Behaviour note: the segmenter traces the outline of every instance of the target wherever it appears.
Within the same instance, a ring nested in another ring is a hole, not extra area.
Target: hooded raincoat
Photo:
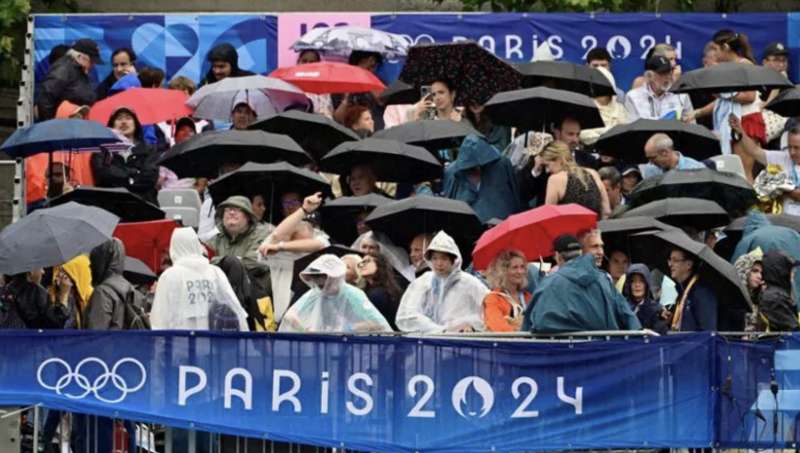
[[[125,303],[134,303],[143,308],[144,299],[123,276],[125,253],[124,244],[118,239],[114,238],[94,248],[90,255],[92,279],[94,290],[90,298],[85,319],[87,328],[99,330],[126,329]]]
[[[388,322],[372,304],[363,291],[345,282],[346,266],[336,255],[326,254],[316,258],[299,276],[310,288],[285,314],[279,328],[279,332],[346,332],[350,333],[369,332],[391,332],[392,330]]]
[[[367,239],[370,239],[378,244],[379,250],[387,259],[395,271],[409,282],[414,280],[414,274],[411,268],[408,253],[402,248],[395,245],[388,236],[382,233],[374,231],[367,231],[358,237],[351,246],[351,249],[360,251],[362,242]]]
[[[60,303],[50,304],[47,311],[47,317],[50,323],[49,328],[81,328],[85,326],[83,315],[88,305],[94,290],[92,283],[91,267],[89,257],[85,255],[80,255],[53,269],[53,281],[62,269],[72,281],[75,297],[70,297],[69,302],[66,306]],[[49,290],[51,301],[57,298],[55,284]]]
[[[764,214],[754,211],[749,214],[744,227],[742,238],[735,249],[730,262],[735,263],[736,259],[759,246],[765,254],[773,250],[782,251],[796,260],[800,260],[800,233],[789,228],[771,224]],[[796,275],[794,281],[795,296],[794,301],[797,307],[800,308],[800,275]]]
[[[229,63],[231,66],[231,72],[229,77],[239,77],[253,75],[254,73],[240,69],[238,65],[238,53],[234,47],[228,43],[223,43],[216,46],[210,50],[207,56],[207,59],[209,63],[213,64],[214,61],[223,61]],[[213,72],[213,68],[209,68],[205,78],[203,80],[201,85],[203,85],[221,80],[216,78]]]
[[[219,267],[211,265],[204,255],[204,249],[193,229],[188,227],[173,230],[170,248],[170,255],[173,265],[160,276],[150,316],[152,329],[240,330],[247,331],[247,314],[240,304],[225,274]]]
[[[258,248],[271,232],[268,226],[259,222],[252,210],[252,206],[249,200],[243,196],[233,196],[216,207],[216,219],[218,234],[207,243],[214,250],[217,256],[237,256],[252,276],[255,269],[266,273],[266,264],[259,261],[259,255]],[[224,207],[234,207],[242,210],[249,217],[249,227],[245,232],[234,237],[227,233],[223,225]]]
[[[595,266],[593,255],[583,255],[566,263],[554,274],[544,280],[533,296],[533,307],[530,320],[533,332],[542,333],[553,333],[582,331],[641,330],[641,324],[627,302],[614,287],[610,279]]]
[[[793,259],[779,251],[772,251],[765,254],[762,262],[763,268],[763,279],[765,283],[765,288],[762,293],[759,305],[759,312],[761,316],[767,323],[766,330],[775,332],[780,331],[799,331],[797,310],[791,296],[791,273],[795,263]]]
[[[463,326],[469,326],[476,331],[485,331],[483,315],[483,300],[490,290],[475,277],[461,270],[462,260],[460,252],[453,238],[442,231],[434,237],[425,252],[425,259],[429,267],[433,269],[430,259],[433,251],[446,253],[455,257],[451,273],[445,277],[438,276],[434,271],[428,271],[410,284],[403,296],[398,310],[396,322],[398,329],[403,332],[440,333],[457,329]]]
[[[636,315],[642,327],[652,330],[662,335],[666,334],[669,329],[668,322],[661,317],[663,309],[659,302],[653,299],[653,295],[650,283],[650,270],[646,265],[639,263],[631,265],[627,271],[622,293],[629,303],[632,310]],[[639,275],[645,280],[645,295],[643,299],[639,300],[635,300],[632,293],[632,279],[633,275]]]
[[[465,138],[459,150],[457,159],[445,169],[443,182],[444,186],[443,195],[449,198],[464,201],[474,209],[481,222],[485,223],[492,218],[504,219],[520,210],[519,201],[519,192],[514,169],[511,161],[490,144],[474,135]],[[469,178],[470,170],[480,167],[480,178],[477,184]]]

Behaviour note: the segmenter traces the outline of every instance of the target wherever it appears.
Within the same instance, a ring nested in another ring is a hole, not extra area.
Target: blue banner
[[[98,42],[104,63],[95,67],[92,76],[96,81],[104,79],[111,71],[111,55],[115,49],[127,47],[132,49],[137,55],[137,68],[149,66],[165,69],[167,82],[178,74],[199,82],[211,66],[205,59],[209,50],[218,44],[226,42],[231,44],[238,50],[240,68],[259,73],[265,73],[275,68],[277,63],[277,17],[273,15],[236,14],[164,14],[157,15],[34,15],[34,41],[37,81],[42,81],[48,70],[47,58],[51,49],[58,44],[70,44],[79,38],[90,38]]]
[[[275,440],[384,452],[468,452],[570,450],[614,448],[710,447],[714,439],[714,366],[714,337],[707,333],[660,338],[548,344],[519,341],[477,340],[473,341],[378,337],[312,336],[155,332],[0,332],[0,405],[41,404],[53,408]]]
[[[674,46],[684,72],[702,65],[703,48],[717,30],[727,28],[746,32],[754,49],[757,61],[761,62],[761,53],[768,43],[776,41],[787,43],[787,14],[645,14],[535,14],[521,13],[516,14],[415,14],[375,15],[372,19],[373,27],[408,36],[413,43],[448,42],[463,40],[475,40],[501,58],[514,62],[531,61],[535,50],[541,43],[548,42],[556,59],[584,64],[586,55],[594,47],[606,48],[613,57],[612,71],[620,88],[628,90],[633,79],[643,73],[646,53],[657,43],[668,43]],[[385,68],[387,78],[399,74],[399,63],[393,68]]]
[[[757,62],[761,62],[761,53],[768,43],[776,41],[788,44],[792,53],[790,76],[800,79],[800,44],[797,39],[800,20],[795,13],[733,14],[571,14],[372,14],[372,27],[408,36],[414,43],[449,42],[468,39],[477,41],[500,57],[514,62],[531,61],[536,46],[547,41],[557,59],[583,63],[587,52],[596,47],[606,48],[614,58],[612,69],[618,85],[626,91],[634,78],[643,72],[645,54],[657,43],[666,42],[675,46],[683,70],[687,71],[701,66],[703,47],[717,30],[725,28],[744,31],[748,34]],[[94,77],[99,81],[110,73],[110,56],[114,49],[130,46],[140,57],[139,66],[149,65],[165,69],[168,81],[176,75],[184,75],[198,82],[209,68],[204,60],[207,51],[220,42],[230,42],[239,50],[241,68],[265,74],[276,68],[279,52],[289,49],[278,48],[278,17],[274,15],[238,14],[76,15],[35,15],[36,81],[41,81],[47,70],[46,57],[53,46],[88,37],[98,41],[106,64],[96,67]],[[387,82],[397,77],[402,61],[386,63],[379,73]]]

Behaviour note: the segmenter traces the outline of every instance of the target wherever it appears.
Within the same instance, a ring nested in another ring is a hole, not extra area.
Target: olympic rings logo
[[[74,369],[65,361],[59,358],[51,358],[44,361],[37,370],[37,378],[39,383],[43,388],[54,391],[58,394],[71,399],[82,399],[92,393],[96,399],[106,403],[113,404],[123,401],[129,393],[136,392],[144,386],[147,379],[147,373],[142,363],[135,359],[128,357],[118,360],[110,370],[104,361],[96,357],[89,357],[80,361]],[[136,385],[130,386],[123,376],[118,373],[119,369],[125,364],[131,364],[139,369],[140,379]],[[53,383],[46,383],[42,373],[49,365],[64,369],[64,373]],[[95,364],[99,366],[101,371],[93,380],[81,373],[82,368],[89,364]],[[121,394],[115,398],[108,398],[100,394],[105,389],[109,383]],[[73,383],[82,391],[77,393],[68,393],[65,389]]]

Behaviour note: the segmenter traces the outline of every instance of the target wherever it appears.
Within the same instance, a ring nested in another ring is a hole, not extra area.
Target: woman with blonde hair
[[[577,165],[566,143],[557,141],[547,146],[542,152],[541,157],[549,174],[545,199],[545,204],[566,204],[573,203],[581,205],[597,213],[599,218],[607,218],[611,211],[608,196],[599,174],[595,170],[581,167]]]
[[[527,260],[522,252],[512,249],[508,249],[500,252],[494,259],[488,268],[486,276],[492,291],[486,295],[483,301],[484,319],[487,330],[495,332],[508,332],[519,331],[523,320],[523,313],[531,298],[531,294],[526,290],[527,284]]]

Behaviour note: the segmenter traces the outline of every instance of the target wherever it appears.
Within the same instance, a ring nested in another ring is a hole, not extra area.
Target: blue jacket
[[[773,225],[764,214],[754,211],[749,214],[744,227],[742,238],[736,247],[730,261],[734,263],[739,257],[759,247],[765,254],[773,250],[781,251],[800,261],[800,233],[786,227]],[[795,303],[800,309],[800,271],[795,276],[794,284],[795,294]]]
[[[613,286],[609,277],[595,266],[593,255],[585,255],[567,262],[554,274],[544,279],[533,295],[529,322],[533,333],[552,333],[582,331],[620,330],[641,330],[641,324],[630,308],[628,303]]]
[[[483,224],[492,218],[504,219],[520,210],[518,190],[513,166],[508,158],[501,155],[499,151],[485,141],[474,135],[466,137],[459,150],[457,159],[444,170],[444,197],[464,201],[472,207]],[[478,186],[473,185],[468,178],[468,170],[478,167],[481,169],[480,182]]]
[[[713,289],[705,284],[701,279],[699,279],[692,287],[684,304],[680,327],[680,331],[688,332],[703,331],[716,331],[718,322],[718,302]],[[676,288],[679,294],[678,301],[683,297],[684,287],[682,284],[676,284]]]

